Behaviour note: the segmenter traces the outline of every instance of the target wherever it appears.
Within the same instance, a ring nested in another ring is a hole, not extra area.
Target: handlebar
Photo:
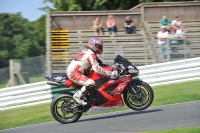
[[[124,67],[123,64],[121,65],[117,63],[113,64],[116,66],[116,70],[118,71],[119,75],[121,75],[129,73],[139,73],[139,70],[137,69],[138,68],[133,65],[127,66],[129,67]]]

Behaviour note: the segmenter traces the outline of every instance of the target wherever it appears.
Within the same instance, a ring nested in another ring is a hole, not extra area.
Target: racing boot
[[[82,90],[79,90],[73,95],[73,99],[77,102],[82,105],[87,105],[87,101],[86,103],[85,101],[80,99],[84,94],[82,93],[86,90],[84,85],[81,89]]]

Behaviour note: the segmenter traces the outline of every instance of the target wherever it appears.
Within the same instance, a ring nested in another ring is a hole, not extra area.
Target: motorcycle
[[[124,102],[130,109],[137,110],[143,110],[149,107],[153,101],[154,97],[154,93],[150,85],[143,81],[138,78],[133,78],[138,76],[139,71],[136,66],[120,55],[116,55],[118,56],[114,59],[114,67],[110,65],[102,65],[103,68],[111,71],[115,69],[120,73],[119,76],[111,77],[106,77],[99,74],[92,70],[90,72],[87,76],[95,81],[96,85],[95,84],[95,89],[88,90],[88,93],[81,97],[81,99],[87,102],[87,105],[81,105],[76,102],[73,98],[73,93],[69,92],[64,92],[54,97],[51,103],[51,108],[50,106],[52,116],[59,122],[65,124],[75,122],[82,116],[83,112],[87,112],[88,113],[105,110],[109,109],[113,109],[124,106]],[[47,84],[52,85],[61,86],[57,79],[61,79],[65,80],[65,87],[79,89],[83,86],[76,84],[69,80],[66,74],[63,75],[54,75],[46,77],[47,81]]]

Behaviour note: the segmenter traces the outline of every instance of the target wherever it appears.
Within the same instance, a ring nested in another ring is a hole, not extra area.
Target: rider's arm
[[[96,55],[96,59],[99,64],[103,64],[103,60],[102,60],[98,57]]]
[[[102,68],[97,61],[97,58],[95,54],[90,54],[92,55],[89,55],[87,60],[90,64],[91,65],[93,70],[98,73],[102,75],[109,76],[111,76],[112,71],[109,71]]]
[[[97,62],[101,65],[101,64],[106,65],[111,65],[111,64],[101,59],[97,56],[96,57]]]

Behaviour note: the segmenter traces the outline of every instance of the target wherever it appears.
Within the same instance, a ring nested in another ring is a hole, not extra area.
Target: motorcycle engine
[[[97,105],[98,106],[103,104],[109,101],[109,100],[105,98],[97,91],[95,95],[96,99],[96,101],[95,105]],[[112,87],[108,87],[105,91],[107,94],[111,95],[113,90],[118,86],[110,86]]]
[[[108,87],[105,91],[107,94],[111,95],[113,90],[118,86],[110,86],[112,87]]]
[[[95,105],[97,106],[101,105],[109,101],[105,98],[97,91],[95,95],[95,102],[96,100]]]

